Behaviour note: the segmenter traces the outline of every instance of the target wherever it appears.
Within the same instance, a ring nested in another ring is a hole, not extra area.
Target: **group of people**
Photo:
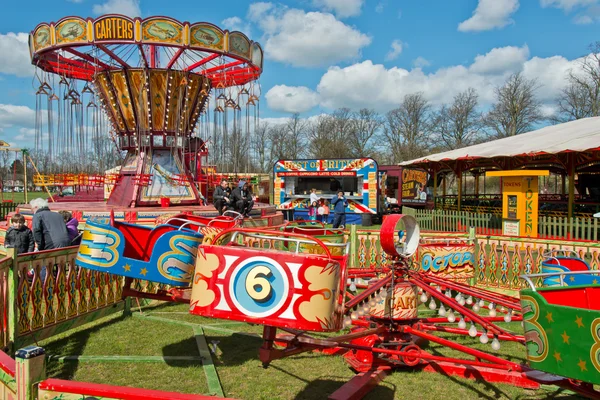
[[[240,180],[236,188],[232,190],[229,186],[227,180],[223,179],[213,193],[213,203],[220,216],[227,210],[232,210],[241,214],[246,218],[250,218],[250,213],[254,205],[254,196],[247,183],[245,180]]]
[[[330,203],[333,208],[334,217],[333,220],[333,228],[344,228],[346,223],[345,207],[348,207],[348,202],[344,195],[344,191],[338,191],[336,195],[330,201],[320,198],[316,193],[316,189],[312,188],[309,199],[310,203],[308,210],[309,220],[317,220],[325,223],[325,224],[329,223],[330,207]]]
[[[54,212],[49,209],[47,200],[40,198],[31,200],[30,204],[33,212],[32,229],[29,229],[25,223],[25,219],[23,215],[16,213],[11,218],[11,225],[7,231],[5,238],[5,247],[9,248],[13,247],[18,254],[30,252],[34,251],[35,247],[40,251],[65,247],[77,244],[80,239],[78,228],[79,221],[73,217],[71,213],[67,211]]]

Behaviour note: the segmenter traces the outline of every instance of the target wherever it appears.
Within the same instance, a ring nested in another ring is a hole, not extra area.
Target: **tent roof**
[[[400,163],[404,166],[419,164],[423,166],[425,164],[443,161],[470,160],[500,157],[533,156],[545,154],[554,154],[570,152],[578,152],[600,150],[600,117],[591,117],[551,126],[518,135],[445,152],[431,155]]]

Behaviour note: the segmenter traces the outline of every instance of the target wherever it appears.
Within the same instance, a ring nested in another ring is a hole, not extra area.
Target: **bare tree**
[[[285,141],[287,158],[302,158],[304,155],[306,144],[306,131],[307,125],[306,121],[301,119],[298,113],[294,113],[285,126]]]
[[[381,116],[373,110],[364,108],[352,114],[353,122],[352,129],[350,130],[348,139],[349,155],[355,157],[373,156],[375,152],[377,133],[383,124],[383,120]]]
[[[383,132],[390,146],[391,157],[391,161],[395,163],[405,160],[416,158],[425,155],[428,147],[428,139],[427,134],[430,118],[430,106],[422,92],[406,95],[399,107],[390,111],[386,115],[386,119]]]
[[[270,159],[268,151],[269,147],[270,147],[269,136],[270,125],[266,122],[262,122],[257,125],[251,140],[252,140],[252,145],[255,151],[257,157],[256,162],[256,169],[260,172],[270,172],[274,160]]]
[[[331,150],[333,147],[333,132],[335,128],[335,122],[333,116],[324,114],[319,116],[309,123],[308,129],[309,149],[310,156],[319,159],[330,158],[332,153]]]
[[[438,134],[445,149],[456,149],[471,145],[476,138],[481,128],[481,113],[477,111],[478,101],[478,95],[475,89],[469,87],[469,89],[454,96],[453,102],[449,107],[445,105],[433,116],[432,125],[432,131]]]
[[[500,138],[512,136],[529,131],[535,123],[541,122],[544,119],[541,113],[541,103],[536,99],[535,92],[538,86],[536,80],[527,80],[520,72],[511,75],[501,87],[496,87],[496,102],[488,113],[485,118],[485,123],[492,130],[496,137]]]
[[[589,46],[591,53],[584,57],[580,63],[580,69],[575,71],[569,71],[568,80],[568,86],[563,90],[557,102],[558,110],[558,117],[555,119],[559,122],[564,122],[589,117],[600,116],[600,41]]]

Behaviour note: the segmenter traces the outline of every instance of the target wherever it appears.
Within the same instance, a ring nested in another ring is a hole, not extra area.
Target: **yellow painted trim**
[[[93,29],[93,25],[92,21],[87,21],[88,40],[88,42],[93,42],[95,39],[94,31]]]
[[[504,171],[486,171],[486,177],[497,177],[520,176],[549,176],[549,170],[508,170]]]

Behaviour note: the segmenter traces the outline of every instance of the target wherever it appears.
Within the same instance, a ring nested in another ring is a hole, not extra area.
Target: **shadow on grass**
[[[110,319],[101,323],[79,331],[69,334],[65,337],[57,340],[47,339],[48,341],[42,346],[45,350],[46,354],[51,355],[79,355],[83,354],[86,345],[91,335],[95,332],[99,331],[108,326],[122,321],[127,317],[121,316]],[[65,362],[61,362],[52,358],[48,358],[46,368],[47,377],[63,379],[72,379],[79,366],[79,362],[75,360],[70,360]]]

